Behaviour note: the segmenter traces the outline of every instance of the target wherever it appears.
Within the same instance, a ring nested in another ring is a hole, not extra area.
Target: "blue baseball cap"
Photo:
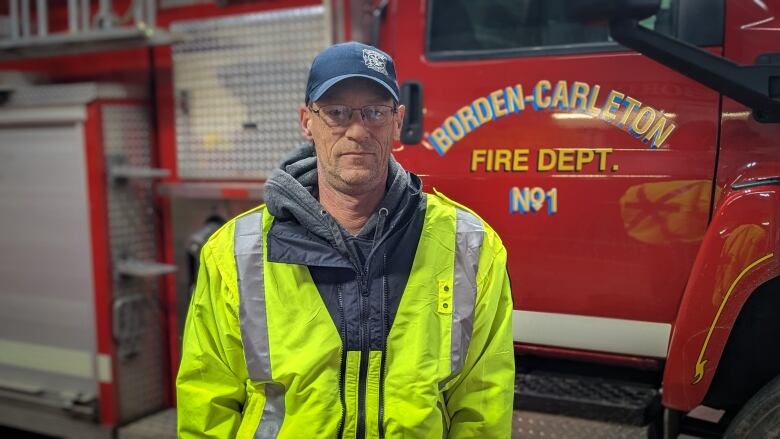
[[[372,46],[356,42],[348,42],[330,46],[318,54],[313,61],[310,70],[307,84],[305,101],[307,105],[320,99],[327,90],[337,83],[347,78],[362,77],[372,80],[384,87],[391,95],[395,101],[399,102],[399,92],[393,60],[388,54]]]

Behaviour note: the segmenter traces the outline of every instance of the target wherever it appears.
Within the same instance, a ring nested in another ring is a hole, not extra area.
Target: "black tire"
[[[762,387],[740,410],[730,424],[723,439],[780,439],[780,375]]]

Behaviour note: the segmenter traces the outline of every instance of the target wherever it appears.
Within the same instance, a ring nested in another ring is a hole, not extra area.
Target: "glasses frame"
[[[377,128],[386,127],[391,122],[392,117],[387,120],[383,125],[370,125],[366,123],[365,109],[369,107],[383,107],[391,109],[391,114],[394,115],[398,113],[398,108],[396,105],[372,104],[359,107],[351,107],[341,104],[332,104],[330,105],[323,105],[316,109],[311,105],[307,108],[314,113],[330,128],[346,128],[352,123],[352,114],[356,111],[360,111],[361,120],[366,127]],[[320,114],[321,110],[331,106],[338,106],[345,107],[350,109],[350,116],[345,125],[338,124],[332,125]]]

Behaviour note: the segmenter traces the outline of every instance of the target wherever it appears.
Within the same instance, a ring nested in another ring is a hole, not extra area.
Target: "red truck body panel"
[[[780,216],[777,207],[780,202],[778,186],[765,185],[733,192],[724,198],[714,216],[694,265],[674,329],[664,376],[664,390],[663,399],[666,406],[682,410],[691,410],[702,402],[711,382],[730,332],[742,306],[753,291],[764,282],[780,275],[777,259],[779,242],[777,233]]]

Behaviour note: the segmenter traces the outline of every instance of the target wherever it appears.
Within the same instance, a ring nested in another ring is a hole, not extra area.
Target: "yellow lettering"
[[[473,149],[472,152],[470,172],[476,172],[479,163],[485,164],[486,158],[486,149]]]
[[[594,116],[596,116],[600,113],[601,109],[595,106],[595,103],[598,97],[600,90],[600,85],[594,85],[592,89],[589,97],[588,106],[588,113]]]
[[[567,82],[563,80],[557,82],[555,88],[553,92],[553,96],[551,106],[554,108],[564,109],[568,109],[569,105],[568,86]]]
[[[612,148],[595,148],[593,150],[595,154],[599,155],[599,164],[598,168],[599,172],[605,171],[607,166],[607,155],[613,152]]]
[[[515,149],[513,153],[513,163],[512,170],[516,172],[523,171],[528,171],[528,157],[529,149]]]
[[[631,130],[634,134],[638,136],[643,134],[648,131],[648,130],[653,123],[656,117],[656,112],[653,108],[649,106],[645,106],[640,109],[637,115],[634,119],[631,125]]]
[[[578,149],[576,154],[575,171],[581,171],[584,165],[592,162],[595,155],[592,149]]]
[[[571,149],[559,149],[558,152],[558,161],[557,170],[560,172],[567,172],[574,171],[575,150]]]
[[[440,126],[434,130],[431,134],[432,139],[435,145],[439,147],[439,152],[443,154],[453,145],[453,141],[445,132]]]
[[[554,169],[556,165],[557,157],[556,151],[551,149],[540,149],[539,152],[537,166],[537,170],[540,172],[545,172]]]
[[[505,91],[505,99],[508,113],[512,113],[522,111],[524,110],[524,97],[522,87],[519,83],[514,89],[511,87],[506,87],[504,91]]]
[[[450,116],[445,120],[443,125],[448,135],[456,142],[463,138],[466,133],[463,127],[458,119],[452,116]]]
[[[467,133],[481,125],[475,116],[471,107],[469,106],[464,106],[456,112],[461,121],[463,126]]]
[[[620,106],[620,102],[624,96],[622,93],[612,90],[609,95],[601,112],[601,117],[606,120],[614,120],[616,117],[616,112]],[[616,102],[614,98],[618,98],[620,101]]]
[[[496,90],[489,94],[493,112],[496,118],[501,117],[507,115],[507,111],[504,105],[504,90]]]
[[[498,149],[496,151],[495,168],[494,166],[495,171],[504,171],[506,172],[511,170],[512,151],[508,149]]]
[[[676,126],[672,121],[667,129],[666,124],[667,120],[665,117],[661,117],[658,121],[648,133],[645,137],[645,141],[652,141],[651,148],[658,148],[662,146],[671,133],[671,132],[675,130]]]
[[[491,120],[493,115],[490,102],[485,97],[481,97],[473,101],[472,105],[481,125]]]
[[[624,112],[622,117],[618,124],[620,126],[625,125],[633,112],[637,107],[641,106],[641,102],[630,97],[626,96],[624,101],[628,102],[628,106]]]
[[[549,107],[552,99],[548,96],[544,96],[541,94],[550,90],[551,85],[548,80],[540,80],[536,85],[534,89],[534,106],[536,110],[545,109]]]
[[[529,193],[529,188],[523,188],[523,190],[517,187],[510,188],[510,212],[515,213],[519,212],[524,213],[528,212],[530,209],[528,191]]]
[[[570,95],[571,100],[570,103],[570,107],[572,110],[577,109],[584,111],[587,103],[587,96],[590,90],[590,86],[586,83],[580,82],[578,81],[573,83],[572,88]]]
[[[549,199],[548,204],[548,214],[552,214],[557,213],[558,210],[557,205],[557,188],[552,188],[546,194]]]

